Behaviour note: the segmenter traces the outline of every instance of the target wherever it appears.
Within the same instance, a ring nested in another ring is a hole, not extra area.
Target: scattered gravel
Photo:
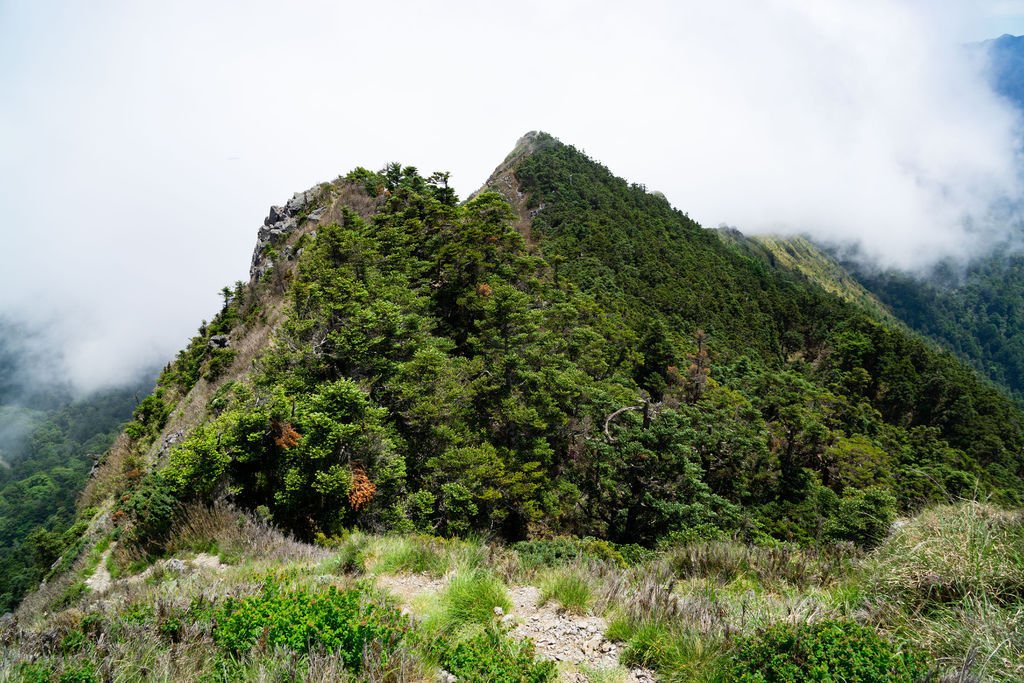
[[[603,638],[608,623],[601,617],[585,615],[581,616],[560,611],[554,603],[538,606],[540,592],[535,586],[518,586],[510,589],[509,594],[513,607],[509,614],[496,614],[505,623],[512,627],[512,634],[518,638],[529,637],[534,641],[538,657],[572,665],[584,665],[592,669],[615,669],[619,664],[620,645]],[[377,585],[395,594],[406,613],[411,611],[414,601],[421,596],[440,593],[447,585],[447,578],[435,578],[424,574],[378,575]],[[657,679],[651,670],[635,668],[627,671],[625,682],[630,683],[654,683]],[[574,666],[564,666],[560,680],[575,683],[585,683],[589,679]]]

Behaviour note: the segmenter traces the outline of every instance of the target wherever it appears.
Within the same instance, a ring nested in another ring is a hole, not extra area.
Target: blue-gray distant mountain
[[[1012,101],[1024,110],[1024,36],[1004,35],[981,44],[987,50],[990,63],[992,85],[995,90]]]

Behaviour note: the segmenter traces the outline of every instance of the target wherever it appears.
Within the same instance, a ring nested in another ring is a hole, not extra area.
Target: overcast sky
[[[745,231],[807,231],[824,239],[861,240],[868,254],[886,264],[914,267],[937,257],[971,251],[964,218],[984,234],[992,202],[1018,193],[1017,116],[987,89],[980,64],[967,58],[963,43],[1024,31],[1024,1],[898,2],[807,0],[644,2],[221,2],[0,0],[0,229],[7,257],[0,273],[0,311],[50,325],[72,381],[87,388],[124,379],[147,362],[166,362],[218,305],[218,289],[247,276],[251,250],[268,206],[359,165],[377,169],[392,159],[429,171],[449,170],[462,197],[477,188],[526,130],[541,129],[583,149],[620,175],[665,193],[673,204],[708,226],[733,225]]]

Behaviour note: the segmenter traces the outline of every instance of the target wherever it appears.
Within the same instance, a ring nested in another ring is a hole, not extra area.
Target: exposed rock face
[[[282,206],[271,206],[268,215],[259,231],[250,270],[250,276],[253,281],[257,281],[273,267],[273,254],[268,252],[268,248],[280,245],[305,221],[320,219],[326,211],[325,207],[317,207],[316,204],[323,195],[322,186],[317,186],[304,192],[297,192]],[[286,258],[293,258],[294,254],[290,252],[279,254]]]

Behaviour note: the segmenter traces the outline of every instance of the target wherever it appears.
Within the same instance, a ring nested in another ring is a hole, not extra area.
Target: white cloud
[[[470,3],[203,2],[137,3],[9,3],[0,6],[0,215],[8,262],[0,275],[0,310],[59,317],[72,377],[83,386],[123,377],[149,359],[167,359],[217,306],[219,287],[246,277],[250,251],[267,206],[357,165],[378,167],[391,160],[450,171],[463,196],[477,187],[525,130],[542,129],[589,151],[619,174],[663,191],[675,204],[709,226],[724,222],[748,230],[808,230],[823,238],[863,240],[869,254],[886,263],[909,266],[972,249],[977,237],[962,226],[968,216],[983,235],[1006,227],[986,221],[992,200],[1018,192],[1017,119],[986,87],[977,65],[964,60],[961,31],[1008,9],[1005,3],[973,3],[954,10],[923,2],[839,1],[556,3],[528,0],[512,5]]]

